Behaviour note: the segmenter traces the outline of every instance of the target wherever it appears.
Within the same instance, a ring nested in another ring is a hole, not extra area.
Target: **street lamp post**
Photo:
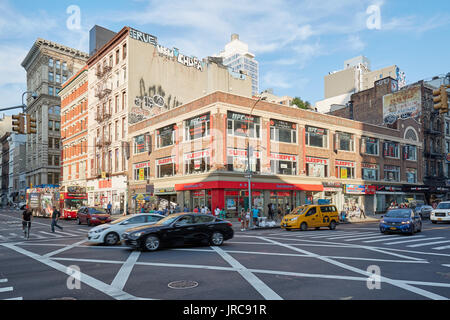
[[[252,172],[250,163],[251,155],[250,157],[251,151],[250,147],[249,134],[250,125],[249,123],[247,130],[247,169],[248,187],[249,211],[250,218],[249,223],[249,228],[253,228],[253,222],[252,203],[252,193],[251,184]],[[253,111],[257,104],[259,102],[262,100],[266,100],[266,97],[260,97],[254,104],[249,115],[250,119],[251,118]],[[252,151],[252,156],[253,154],[253,149]]]
[[[24,97],[27,93],[31,93],[33,98],[36,99],[38,97],[36,92],[32,91],[27,91],[22,94],[22,104],[17,106],[5,108],[1,108],[0,111],[5,111],[10,110],[17,109],[21,108],[23,112],[24,114],[25,112],[26,107],[27,109],[27,105],[25,105],[24,101]]]

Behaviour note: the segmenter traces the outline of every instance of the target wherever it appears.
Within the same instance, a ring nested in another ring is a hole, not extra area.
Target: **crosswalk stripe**
[[[60,234],[68,236],[79,236],[78,234],[66,233],[67,232],[56,231],[55,234]]]
[[[7,287],[3,288],[0,288],[0,292],[6,292],[13,291],[13,287]]]
[[[335,236],[337,236],[338,237],[344,237],[357,236],[361,236],[361,233],[342,233]],[[323,235],[323,234],[319,236],[313,236],[310,238],[329,238],[330,234],[328,233],[327,235]],[[330,235],[333,236],[334,236],[336,235]]]
[[[8,279],[4,278],[6,279],[0,279],[0,283],[4,283],[8,281]]]
[[[364,240],[380,238],[389,239],[399,237],[397,236],[389,236],[383,235],[380,235],[376,236],[372,236],[366,237],[360,238],[362,237],[350,239],[346,239],[343,241],[351,241]]]
[[[89,232],[86,230],[87,231],[79,230],[69,230],[70,232],[80,234],[85,235]]]
[[[343,236],[333,237],[328,238],[328,239],[333,240],[338,239],[355,238],[363,236],[370,236],[379,235],[379,233],[378,232],[374,232],[372,233],[367,233],[361,234],[361,233],[357,235],[356,234],[352,235]]]
[[[4,300],[23,300],[23,297],[17,297],[13,298],[3,299]]]
[[[39,231],[40,233],[48,235],[55,237],[57,237],[56,234],[52,233],[45,232],[43,231]]]
[[[381,239],[370,240],[366,241],[363,241],[363,243],[370,243],[381,242],[386,241],[386,237],[385,237]]]
[[[426,239],[416,239],[418,238],[422,238],[426,236],[421,235],[419,236],[415,236],[414,239],[410,240],[406,240],[390,242],[387,242],[386,245],[398,244],[414,242],[420,241],[424,241]],[[443,239],[443,237],[435,237],[431,238],[427,238],[426,240],[432,240]]]
[[[0,240],[6,241],[7,239],[7,238],[1,235],[0,236]]]
[[[450,242],[450,240],[446,240],[444,241],[438,241],[429,243],[425,243],[412,245],[408,245],[407,247],[411,247],[413,248],[418,247],[431,245],[443,243],[447,243]]]
[[[438,250],[450,249],[450,245],[445,245],[447,246],[442,246],[433,248],[431,249]]]
[[[10,233],[9,235],[12,237],[20,237],[15,233]]]

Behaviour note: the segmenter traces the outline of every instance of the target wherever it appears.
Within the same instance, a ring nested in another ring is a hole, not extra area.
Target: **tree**
[[[304,101],[300,98],[299,97],[295,97],[292,101],[292,104],[297,106],[298,108],[303,109],[311,109],[311,105],[310,102],[306,101]]]

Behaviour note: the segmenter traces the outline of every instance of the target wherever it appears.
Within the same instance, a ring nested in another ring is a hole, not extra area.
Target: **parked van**
[[[280,226],[286,230],[299,229],[303,231],[307,230],[309,228],[314,228],[318,229],[321,227],[327,227],[334,231],[339,221],[339,215],[337,209],[335,205],[308,205],[296,208],[291,214],[285,216],[282,220]]]

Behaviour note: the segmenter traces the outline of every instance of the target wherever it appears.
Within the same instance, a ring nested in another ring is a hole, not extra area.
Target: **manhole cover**
[[[168,287],[174,289],[187,289],[194,288],[198,286],[198,282],[194,281],[183,280],[179,281],[175,281],[168,284]]]

